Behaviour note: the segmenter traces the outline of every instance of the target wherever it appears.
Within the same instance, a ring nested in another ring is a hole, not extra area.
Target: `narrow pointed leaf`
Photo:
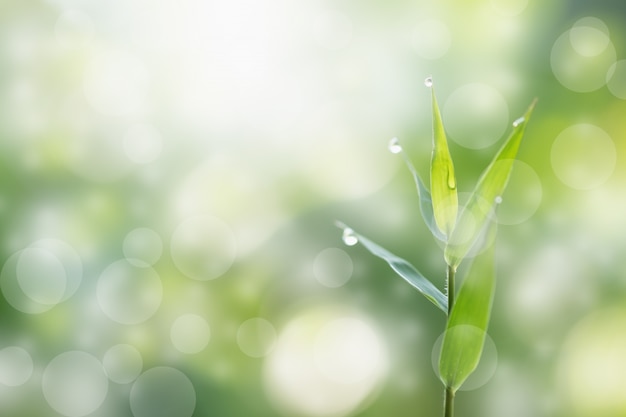
[[[536,102],[536,100],[531,103],[524,116],[516,121],[512,132],[491,162],[483,172],[474,190],[462,212],[455,228],[448,240],[444,253],[446,261],[450,266],[456,268],[467,254],[476,241],[485,223],[489,218],[498,199],[506,188],[521,141],[524,135],[525,129]]]
[[[423,182],[415,168],[406,154],[402,151],[401,153],[404,160],[413,177],[417,189],[419,200],[421,215],[426,225],[434,237],[442,242],[446,242],[446,236],[441,232],[437,226],[434,216],[432,200],[430,192]]]
[[[484,252],[475,258],[463,283],[451,312],[448,322],[442,348],[439,365],[440,375],[443,383],[454,391],[458,389],[476,368],[480,360],[484,344],[485,337],[488,326],[495,286],[495,270],[494,247],[493,244]],[[496,230],[495,222],[491,222],[486,234],[494,235]],[[485,237],[484,241],[488,242],[493,239]]]
[[[415,288],[423,295],[440,309],[447,313],[447,297],[426,278],[413,266],[405,260],[395,255],[362,235],[358,234],[348,227],[342,224],[337,224],[344,229],[344,236],[347,229],[350,233],[350,235],[355,237],[370,253],[386,261],[395,272]]]
[[[434,215],[438,227],[446,236],[450,236],[456,222],[458,207],[458,201],[456,181],[453,163],[449,150],[440,112],[433,88],[431,86],[432,92],[433,136],[433,150],[431,160],[431,191]]]

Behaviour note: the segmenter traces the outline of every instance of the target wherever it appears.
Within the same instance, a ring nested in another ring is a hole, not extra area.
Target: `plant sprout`
[[[513,122],[512,132],[481,175],[466,204],[459,210],[455,173],[440,112],[435,95],[432,77],[425,79],[425,85],[431,89],[433,124],[433,148],[430,166],[430,191],[426,186],[396,137],[389,142],[389,151],[402,156],[412,175],[416,184],[422,218],[434,237],[443,243],[443,254],[447,266],[446,295],[407,261],[395,255],[342,223],[337,224],[343,231],[343,242],[350,246],[360,243],[372,254],[386,261],[393,270],[448,316],[438,365],[440,378],[445,387],[443,417],[452,417],[455,393],[478,366],[482,352],[489,321],[495,286],[495,259],[493,242],[496,234],[495,212],[502,199],[525,129],[534,107],[536,100],[532,102],[525,114]],[[458,267],[466,258],[473,258],[460,290],[455,290],[455,275]]]

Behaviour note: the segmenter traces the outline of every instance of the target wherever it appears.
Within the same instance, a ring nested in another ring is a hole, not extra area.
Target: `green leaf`
[[[414,267],[407,261],[397,256],[365,237],[355,232],[347,226],[341,223],[336,224],[344,230],[344,242],[354,244],[356,239],[360,243],[372,254],[386,261],[395,272],[415,288],[430,301],[443,311],[447,313],[447,297],[438,289]],[[353,238],[352,242],[345,239],[346,237]]]
[[[531,103],[525,114],[514,122],[514,129],[510,135],[491,162],[483,172],[474,190],[461,214],[454,230],[448,239],[444,254],[447,263],[455,269],[465,257],[476,241],[485,223],[492,216],[493,210],[506,187],[527,124],[537,100]]]
[[[433,135],[433,150],[431,160],[431,190],[434,216],[438,227],[446,236],[450,236],[450,234],[454,228],[457,216],[458,204],[457,188],[453,162],[449,152],[447,141],[439,109],[435,95],[434,88],[431,87],[432,91]]]
[[[399,149],[404,161],[411,173],[415,182],[419,199],[420,209],[422,217],[426,225],[434,237],[442,242],[446,242],[446,237],[439,229],[436,224],[434,216],[432,200],[430,192],[426,187],[411,161],[401,147]],[[400,146],[399,145],[396,141],[396,146]]]
[[[495,270],[494,247],[492,243],[483,253],[475,258],[461,287],[451,312],[444,337],[439,364],[439,369],[442,381],[446,386],[455,392],[476,368],[479,362],[482,352],[490,315],[495,286]],[[496,222],[491,222],[485,234],[484,244],[491,244],[496,232]]]

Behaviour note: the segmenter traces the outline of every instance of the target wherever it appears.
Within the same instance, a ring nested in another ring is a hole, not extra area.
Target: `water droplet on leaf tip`
[[[523,117],[521,117],[517,119],[513,122],[513,127],[517,127],[525,121],[525,118]]]
[[[395,137],[391,139],[388,146],[389,151],[394,154],[397,154],[403,151],[402,147],[399,143],[398,139]]]
[[[424,82],[425,86],[429,87],[429,88],[433,86],[433,80],[432,76],[430,76],[426,78]]]
[[[501,204],[503,200],[501,196],[496,196],[495,199],[495,203],[497,204]]]
[[[343,232],[342,241],[348,246],[353,246],[357,244],[358,243],[358,239],[353,230],[349,228],[345,228]]]

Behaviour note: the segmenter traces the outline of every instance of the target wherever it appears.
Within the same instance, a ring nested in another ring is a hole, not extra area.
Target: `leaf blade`
[[[495,288],[495,266],[494,245],[491,245],[485,252],[475,258],[462,285],[449,318],[444,337],[439,364],[440,375],[443,383],[449,388],[455,391],[460,387],[476,368],[482,354],[486,332],[488,327]],[[484,242],[489,242],[496,233],[495,221],[490,223],[485,235]]]
[[[522,118],[514,123],[514,129],[490,163],[483,172],[467,203],[463,209],[455,228],[448,240],[444,253],[446,261],[449,265],[455,268],[459,265],[477,240],[484,225],[489,219],[496,204],[496,200],[503,192],[508,182],[519,147],[524,135],[526,126],[536,103],[534,99]]]
[[[447,297],[438,289],[413,266],[407,261],[399,257],[365,237],[355,232],[351,228],[338,222],[338,226],[344,229],[344,231],[349,230],[366,249],[375,256],[382,259],[402,278],[415,288],[438,308],[447,313]]]
[[[438,104],[435,95],[434,88],[431,86],[432,96],[433,130],[433,149],[431,159],[431,185],[430,189],[435,220],[438,227],[444,235],[449,236],[454,228],[456,221],[458,209],[458,200],[456,182],[453,163],[449,150],[446,136]]]

